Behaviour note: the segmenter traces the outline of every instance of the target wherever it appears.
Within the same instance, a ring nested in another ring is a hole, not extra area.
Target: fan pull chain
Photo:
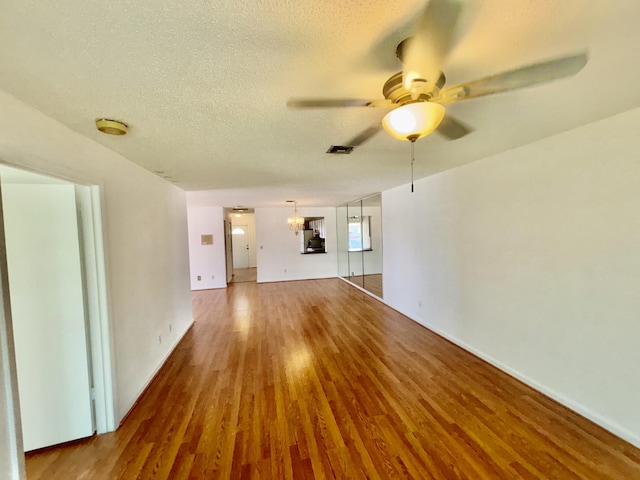
[[[415,152],[415,140],[411,140],[411,191],[413,194],[414,190],[414,172]]]

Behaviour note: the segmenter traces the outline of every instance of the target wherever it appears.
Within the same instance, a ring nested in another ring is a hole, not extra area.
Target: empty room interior
[[[428,0],[361,2],[187,0],[183,2],[11,2],[0,0],[0,187],[1,195],[0,280],[3,308],[0,323],[0,477],[4,479],[388,479],[640,479],[640,294],[640,214],[640,55],[639,1]]]

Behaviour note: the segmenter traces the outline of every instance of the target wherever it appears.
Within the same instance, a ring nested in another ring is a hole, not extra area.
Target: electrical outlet
[[[201,277],[199,274],[197,277],[197,281],[201,281]]]

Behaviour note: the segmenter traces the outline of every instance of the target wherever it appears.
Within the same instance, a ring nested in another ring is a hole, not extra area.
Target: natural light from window
[[[349,217],[348,230],[349,246],[348,250],[352,252],[355,251],[365,251],[372,250],[371,246],[370,227],[370,216],[365,216],[361,217],[357,216]]]

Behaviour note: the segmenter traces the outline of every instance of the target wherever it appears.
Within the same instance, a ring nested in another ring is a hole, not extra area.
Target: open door
[[[10,298],[13,322],[19,395],[25,452],[93,435],[94,431],[91,397],[88,348],[75,191],[73,185],[3,185],[2,190]]]

